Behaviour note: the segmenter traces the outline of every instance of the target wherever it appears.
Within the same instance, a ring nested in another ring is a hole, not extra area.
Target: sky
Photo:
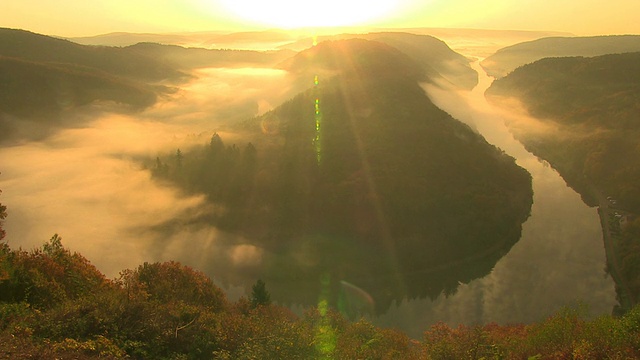
[[[39,33],[68,37],[97,35],[114,32],[162,32],[262,30],[272,28],[286,28],[340,26],[359,26],[381,28],[443,27],[512,30],[561,31],[581,35],[640,34],[640,0],[519,0],[325,0],[321,1],[291,0],[57,0],[0,0],[0,27],[19,28]]]

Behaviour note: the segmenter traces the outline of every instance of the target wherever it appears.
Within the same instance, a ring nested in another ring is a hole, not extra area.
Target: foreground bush
[[[0,280],[0,358],[15,359],[283,359],[629,359],[640,358],[640,306],[620,318],[604,316],[588,321],[583,309],[565,309],[539,323],[523,325],[448,326],[442,323],[433,325],[425,331],[422,341],[415,340],[396,330],[379,328],[364,320],[352,322],[323,304],[298,317],[286,308],[245,298],[230,303],[223,292],[204,274],[175,262],[144,264],[135,269],[123,271],[118,279],[108,280],[83,257],[64,248],[57,235],[41,248],[32,251],[12,250],[6,245],[1,245],[0,264],[8,276]]]

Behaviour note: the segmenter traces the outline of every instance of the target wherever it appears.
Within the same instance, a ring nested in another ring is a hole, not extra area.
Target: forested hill
[[[529,111],[535,116],[562,123],[573,124],[579,123],[613,129],[636,128],[640,126],[635,110],[640,96],[640,52],[590,57],[547,58],[526,66],[521,67],[505,78],[496,80],[488,91],[487,95],[516,96],[525,102]]]
[[[395,300],[411,297],[437,296],[442,292],[453,292],[458,284],[486,274],[520,237],[521,225],[528,216],[532,200],[531,177],[509,157],[431,103],[417,82],[425,79],[418,65],[394,48],[377,42],[356,39],[323,43],[299,54],[288,67],[295,69],[300,63],[309,82],[314,80],[313,70],[320,74],[317,85],[263,116],[247,121],[241,130],[251,144],[225,147],[223,138],[215,135],[207,146],[157,159],[149,164],[157,176],[171,179],[194,191],[207,193],[212,202],[227,209],[210,220],[218,226],[244,235],[252,245],[278,254],[260,274],[272,285],[274,299],[311,304],[318,300],[316,280],[323,274],[361,287],[375,298],[376,311],[384,311]],[[294,283],[295,292],[279,287]]]
[[[497,78],[504,76],[518,67],[543,58],[552,57],[597,56],[609,54],[623,53],[640,51],[640,35],[616,35],[614,36],[574,37],[550,37],[521,43],[500,49],[493,55],[483,60],[481,64],[488,74]]]

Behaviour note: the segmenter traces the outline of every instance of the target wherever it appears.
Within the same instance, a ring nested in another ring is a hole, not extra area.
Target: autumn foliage
[[[203,273],[175,262],[145,263],[137,268],[123,271],[117,279],[109,280],[83,257],[64,248],[60,237],[56,235],[40,248],[29,251],[13,250],[6,244],[2,245],[0,260],[10,276],[0,282],[0,358],[147,359],[627,359],[640,357],[640,308],[634,309],[621,318],[606,316],[588,320],[584,309],[565,309],[539,323],[514,325],[450,326],[440,322],[428,328],[422,339],[416,340],[397,330],[378,328],[365,319],[350,322],[341,314],[325,306],[308,308],[300,317],[283,307],[272,304],[254,305],[250,299],[242,298],[233,302]]]

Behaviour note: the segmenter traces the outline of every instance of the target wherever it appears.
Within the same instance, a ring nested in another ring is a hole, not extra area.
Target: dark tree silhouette
[[[3,221],[6,217],[7,215],[6,210],[6,206],[1,203],[0,204],[0,239],[1,241],[4,237],[5,236],[5,232],[2,226],[3,225]],[[1,189],[0,191],[0,195],[2,193]]]
[[[259,306],[271,304],[270,294],[266,289],[266,284],[259,278],[256,283],[252,286],[251,302],[252,307],[255,308]]]

